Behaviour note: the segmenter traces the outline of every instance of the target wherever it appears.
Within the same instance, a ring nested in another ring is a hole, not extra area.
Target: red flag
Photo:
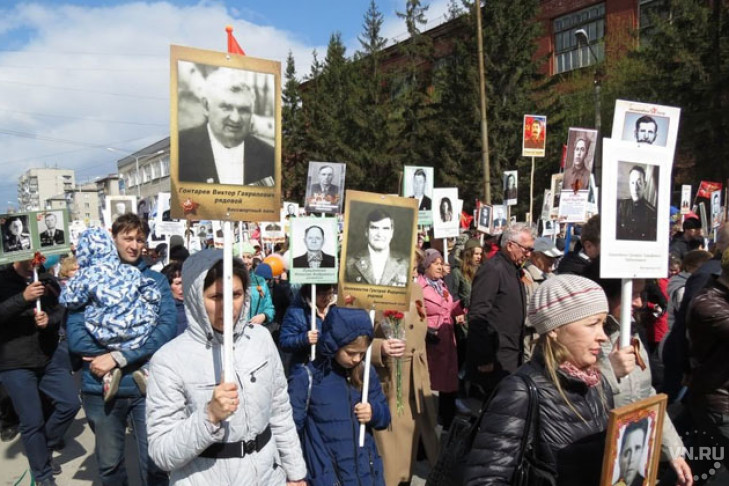
[[[462,211],[460,218],[460,224],[462,228],[467,229],[471,226],[470,225],[474,218],[470,215],[468,214],[464,211]]]
[[[228,25],[225,29],[227,33],[228,41],[228,53],[241,55],[245,56],[246,54],[240,46],[237,41],[233,35],[233,30],[232,26]]]
[[[713,192],[722,190],[722,183],[717,182],[705,181],[702,180],[698,191],[696,197],[709,199],[711,197],[711,193]]]

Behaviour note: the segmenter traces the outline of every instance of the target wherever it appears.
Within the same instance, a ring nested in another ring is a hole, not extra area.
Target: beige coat
[[[374,431],[377,447],[384,464],[385,478],[387,486],[396,486],[401,482],[410,482],[413,467],[417,459],[418,444],[421,439],[430,465],[434,465],[438,455],[438,441],[435,431],[437,420],[437,403],[431,392],[425,341],[427,326],[424,307],[422,311],[423,317],[419,315],[416,302],[424,304],[422,290],[418,285],[413,285],[410,309],[406,312],[401,325],[405,328],[407,345],[405,356],[401,357],[402,380],[401,384],[404,410],[400,415],[397,411],[396,376],[396,360],[382,355],[384,333],[380,325],[383,318],[381,311],[376,314],[375,333],[372,356],[372,363],[377,369],[382,385],[383,390],[387,397],[392,419],[390,427],[386,430]]]

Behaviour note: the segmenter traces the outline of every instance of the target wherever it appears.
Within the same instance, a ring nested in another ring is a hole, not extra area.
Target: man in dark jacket
[[[729,446],[729,369],[727,365],[727,356],[729,352],[729,250],[725,250],[721,259],[721,276],[711,276],[705,287],[698,291],[689,305],[686,317],[690,345],[691,377],[689,388],[689,405],[695,425],[720,443],[712,445],[718,446],[719,450],[726,450]],[[725,468],[729,463],[726,454],[723,460]]]
[[[83,406],[88,420],[96,437],[95,452],[101,483],[105,486],[129,485],[124,459],[125,447],[125,432],[128,420],[132,421],[136,437],[139,465],[145,486],[168,485],[168,475],[156,466],[148,456],[147,445],[145,392],[146,384],[141,368],[161,346],[175,337],[177,329],[176,311],[167,278],[161,274],[151,270],[141,257],[141,252],[147,239],[147,228],[137,215],[129,213],[117,218],[112,227],[112,235],[121,261],[126,264],[135,265],[145,277],[153,279],[161,295],[157,322],[146,341],[139,348],[122,351],[112,351],[99,344],[88,331],[84,323],[84,308],[71,312],[68,317],[67,326],[69,349],[85,358],[81,382]],[[116,395],[109,403],[104,403],[102,377],[118,366],[123,372]]]
[[[586,267],[600,255],[600,215],[595,215],[588,220],[581,228],[580,241],[573,251],[566,253],[564,257],[560,260],[556,273],[561,274],[569,273],[584,276]]]
[[[32,473],[37,485],[55,485],[53,475],[61,472],[60,466],[52,460],[52,450],[62,447],[63,437],[80,407],[77,388],[67,366],[63,366],[64,358],[57,350],[59,339],[58,331],[65,311],[58,303],[59,286],[53,277],[45,275],[37,282],[33,282],[33,269],[31,260],[13,263],[0,272],[0,378],[8,393],[19,416],[21,435]],[[50,415],[45,420],[41,397],[41,392],[52,400],[53,406]],[[41,298],[41,311],[36,310],[36,301]]]
[[[702,237],[701,224],[698,218],[694,217],[690,217],[685,219],[682,225],[683,231],[675,236],[670,243],[670,253],[674,255],[682,260],[686,253],[692,250],[698,249],[702,242]]]
[[[534,237],[530,226],[518,223],[508,227],[502,236],[501,251],[480,267],[474,278],[471,296],[471,306],[469,310],[469,330],[467,348],[467,367],[472,383],[481,386],[487,395],[501,379],[516,370],[522,363],[525,314],[526,301],[524,288],[521,279],[521,267],[533,251]]]

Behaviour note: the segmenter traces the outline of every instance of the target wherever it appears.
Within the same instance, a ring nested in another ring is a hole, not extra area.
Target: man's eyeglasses
[[[525,253],[531,253],[535,250],[534,249],[533,247],[526,247],[516,241],[512,240],[510,242],[515,244],[521,248]]]

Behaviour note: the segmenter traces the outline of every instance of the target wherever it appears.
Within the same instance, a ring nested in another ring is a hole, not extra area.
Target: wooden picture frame
[[[600,486],[614,486],[626,484],[631,486],[639,475],[645,479],[638,483],[645,486],[655,484],[661,451],[663,422],[666,415],[667,395],[659,394],[640,401],[611,410],[609,416]],[[640,452],[640,456],[636,458],[636,452]]]

